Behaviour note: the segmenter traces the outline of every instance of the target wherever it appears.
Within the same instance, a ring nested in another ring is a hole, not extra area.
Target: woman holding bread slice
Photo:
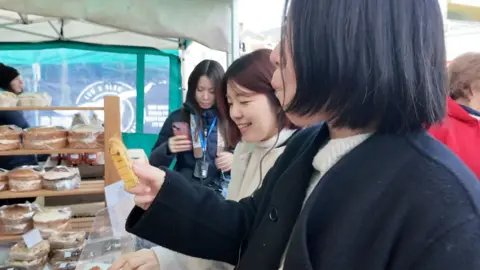
[[[271,50],[262,49],[243,56],[233,62],[224,75],[223,82],[217,97],[217,105],[221,121],[224,123],[227,145],[235,147],[232,170],[232,178],[228,188],[227,199],[236,201],[249,196],[260,186],[264,177],[284,150],[287,143],[297,130],[287,118],[275,96],[275,91],[270,82],[276,67],[269,60]],[[191,257],[160,247],[155,247],[149,250],[145,249],[134,253],[124,255],[116,264],[129,265],[130,269],[142,269],[181,270],[214,269],[233,269],[232,265],[225,263]]]

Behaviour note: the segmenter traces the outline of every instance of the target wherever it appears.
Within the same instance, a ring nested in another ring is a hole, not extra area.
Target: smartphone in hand
[[[191,134],[190,132],[188,123],[184,122],[174,122],[172,125],[173,133],[175,136],[182,135],[187,136],[188,140],[189,139],[191,138]]]

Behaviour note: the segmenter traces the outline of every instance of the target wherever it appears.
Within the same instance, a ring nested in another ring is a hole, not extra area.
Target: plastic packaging
[[[16,107],[18,102],[18,98],[15,94],[8,91],[1,91],[0,94],[0,107],[4,108],[15,107]]]
[[[40,127],[36,127],[25,129],[23,136],[23,144],[25,149],[44,150],[61,149],[66,147],[68,143],[67,140],[67,135],[68,133],[66,129],[62,127],[50,126],[44,126]]]
[[[14,125],[4,125],[0,126],[0,151],[4,151],[15,150],[21,148],[21,137],[23,130],[18,127]]]
[[[32,221],[33,216],[38,209],[38,206],[34,204],[18,204],[14,205],[7,205],[0,207],[0,221],[2,225],[13,225],[24,224]]]
[[[38,259],[48,255],[50,251],[50,246],[48,241],[44,240],[43,241],[31,248],[27,248],[26,244],[22,241],[16,244],[10,249],[9,258],[10,260],[23,261],[28,261]]]
[[[75,270],[77,266],[77,262],[73,261],[63,262],[65,261],[59,261],[57,262],[50,262],[52,270]]]
[[[102,210],[98,212],[93,223],[92,230],[81,255],[79,261],[77,268],[79,270],[89,270],[93,267],[98,266],[102,269],[108,269],[108,266],[114,263],[118,258],[124,254],[134,252],[135,250],[136,237],[130,234],[125,231],[125,221],[127,217],[134,205],[133,200],[129,200],[120,202],[113,206]]]
[[[91,165],[99,165],[100,163],[100,159],[101,153],[86,153],[84,156],[84,160],[86,164]]]
[[[51,249],[66,249],[73,248],[81,246],[83,246],[85,242],[86,234],[85,232],[58,232],[53,234],[47,239],[50,243],[51,247]]]
[[[0,167],[0,191],[8,190],[8,170],[2,169]]]
[[[74,153],[76,154],[67,154],[65,159],[67,164],[70,165],[78,165],[83,164],[84,154]]]
[[[43,269],[46,264],[48,260],[48,255],[43,257],[31,260],[20,260],[22,261],[9,259],[8,263],[13,266],[20,267],[27,270],[36,270]]]
[[[56,166],[46,172],[43,176],[42,185],[44,189],[51,190],[70,190],[78,188],[80,185],[81,180],[80,175],[78,168],[71,168],[64,166]]]
[[[33,93],[24,93],[19,95],[18,98],[18,106],[25,107],[46,107],[51,105],[52,99],[52,98],[48,93],[44,92],[37,92]]]
[[[55,209],[49,209],[44,211],[40,211],[36,213],[33,217],[34,227],[39,230],[44,238],[48,238],[52,234],[57,231],[63,231],[68,229],[69,223],[72,213],[70,208],[66,207],[67,208]]]
[[[38,190],[42,188],[41,184],[42,180],[42,177],[45,172],[43,168],[39,166],[22,166],[11,171],[7,174],[9,181],[9,186],[10,190],[16,192],[33,191]]]
[[[78,247],[66,249],[52,249],[50,253],[50,263],[53,264],[57,262],[62,262],[78,261],[83,250],[85,246],[83,245]]]
[[[99,148],[103,147],[104,143],[104,128],[101,126],[90,125],[84,124],[80,124],[72,127],[68,133],[68,141],[71,148],[78,149],[88,149]]]
[[[21,223],[13,225],[4,225],[6,224],[0,225],[0,234],[7,235],[20,235],[26,233],[31,230],[33,229],[33,223],[32,221],[28,221],[30,222]]]

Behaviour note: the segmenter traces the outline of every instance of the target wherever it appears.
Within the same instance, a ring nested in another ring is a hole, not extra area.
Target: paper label
[[[91,154],[87,156],[89,157],[87,158],[92,159],[96,159],[96,154]]]
[[[72,252],[65,252],[64,254],[64,258],[70,258],[72,254],[70,253]]]
[[[79,155],[77,154],[71,154],[70,157],[72,159],[78,159],[79,157]]]
[[[43,239],[39,230],[38,229],[34,229],[22,235],[22,237],[27,247],[27,248],[31,249],[32,248],[36,245],[43,241]]]
[[[67,267],[67,263],[64,263],[60,264],[60,269],[66,268]]]

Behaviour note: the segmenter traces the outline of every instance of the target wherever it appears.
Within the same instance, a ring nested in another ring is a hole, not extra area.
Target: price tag
[[[67,263],[62,263],[62,265],[61,263],[59,268],[62,269],[63,269],[67,267]]]
[[[39,230],[38,229],[34,229],[22,235],[22,237],[28,249],[29,249],[33,248],[36,245],[43,241],[43,239]]]
[[[77,154],[71,154],[70,157],[72,159],[78,159],[79,157],[79,155]]]
[[[70,258],[72,254],[70,253],[72,252],[65,252],[64,254],[64,258]]]
[[[87,158],[92,159],[96,159],[96,154],[91,154],[87,156],[89,157]]]

